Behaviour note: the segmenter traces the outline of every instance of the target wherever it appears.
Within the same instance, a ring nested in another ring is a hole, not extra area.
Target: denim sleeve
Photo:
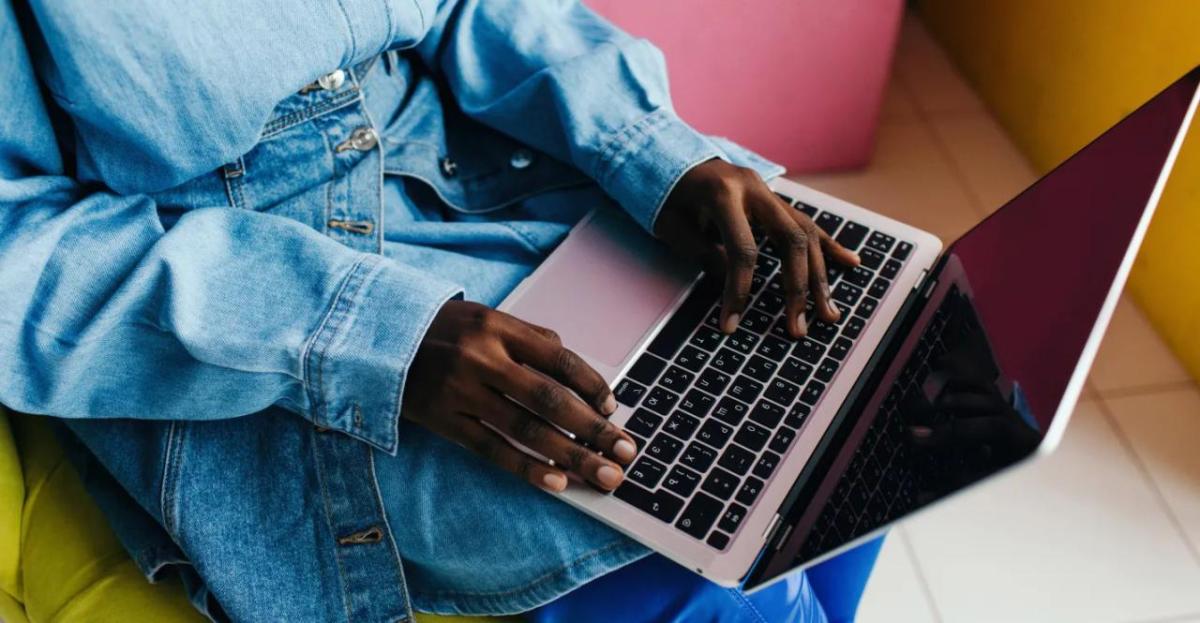
[[[698,163],[725,155],[715,143],[685,124],[674,112],[669,96],[664,59],[660,51],[647,41],[631,37],[576,1],[551,2],[520,0],[447,0],[441,3],[430,32],[417,49],[424,62],[443,77],[458,104],[467,115],[576,167],[594,179],[645,228],[652,231],[659,208],[679,178]]]
[[[221,419],[246,415],[278,403],[323,427],[342,431],[390,452],[396,448],[399,404],[407,369],[422,334],[442,304],[460,288],[384,258],[351,250],[294,221],[274,215],[216,207],[195,209],[165,231],[151,199],[140,195],[124,196],[82,185],[66,176],[51,123],[8,1],[0,3],[0,80],[5,86],[5,114],[0,115],[0,402],[18,410],[67,418]]]

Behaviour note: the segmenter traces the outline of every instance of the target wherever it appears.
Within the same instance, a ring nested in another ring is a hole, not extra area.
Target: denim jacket
[[[727,142],[698,134],[672,112],[661,54],[647,42],[621,32],[580,4],[568,1],[330,0],[167,2],[160,0],[3,0],[0,9],[0,297],[0,404],[68,421],[86,477],[125,545],[152,580],[165,569],[179,570],[199,607],[238,619],[403,621],[413,608],[394,529],[409,518],[388,511],[376,478],[377,461],[404,451],[401,404],[408,367],[426,328],[444,301],[461,295],[494,303],[538,262],[569,227],[569,221],[527,206],[577,188],[616,203],[648,230],[674,183],[695,164],[719,156],[775,176],[781,169]],[[471,270],[448,271],[426,250],[447,242],[446,231],[400,243],[432,209],[461,225],[452,244],[487,247],[498,230],[531,257],[477,251]],[[531,604],[499,600],[477,608],[504,612]],[[503,218],[514,222],[494,231],[484,226]]]

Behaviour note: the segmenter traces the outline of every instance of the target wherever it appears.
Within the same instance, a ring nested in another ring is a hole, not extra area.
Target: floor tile
[[[886,538],[875,567],[867,586],[857,614],[858,623],[934,623],[936,618],[918,578],[917,569],[904,542],[903,527],[891,531]]]
[[[946,158],[935,142],[931,132],[922,122],[881,123],[875,155],[870,165],[861,171],[797,176],[796,180],[838,197],[934,233],[948,243],[980,220],[965,190],[952,171]]]
[[[943,622],[987,623],[992,621],[1122,623],[1185,615],[1200,611],[1200,568],[1146,478],[1095,401],[1081,404],[1062,445],[1053,455],[952,500],[907,524],[914,551]]]
[[[904,82],[920,110],[927,113],[979,111],[984,110],[984,105],[918,18],[910,13],[904,17],[896,53],[895,72]]]
[[[1145,387],[1156,387],[1189,381],[1190,377],[1135,303],[1126,294],[1121,300],[1117,307],[1093,367],[1091,377],[1096,389],[1103,395]]]
[[[884,97],[881,107],[880,116],[880,122],[884,123],[893,122],[909,122],[917,120],[918,116],[913,99],[907,88],[900,80],[894,70],[891,79],[885,88]]]
[[[992,116],[986,113],[972,113],[960,115],[934,115],[930,120],[935,136],[948,151],[956,169],[962,175],[980,216],[985,216],[1006,203],[1033,183],[1038,177],[1032,167]]]
[[[1183,389],[1107,399],[1105,401],[1120,430],[1130,442],[1136,454],[1148,471],[1179,525],[1191,542],[1195,552],[1200,552],[1200,452],[1196,452],[1200,444],[1200,389],[1192,386]]]

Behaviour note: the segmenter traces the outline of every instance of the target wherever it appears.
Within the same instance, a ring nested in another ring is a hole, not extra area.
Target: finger
[[[582,359],[579,355],[562,345],[561,338],[552,330],[510,316],[515,322],[513,339],[506,344],[514,360],[528,365],[549,376],[573,391],[583,400],[605,416],[609,416],[616,411],[617,403],[613,394],[604,378]]]
[[[810,274],[810,283],[814,301],[814,308],[823,320],[830,322],[836,322],[842,313],[834,304],[828,282],[828,274],[823,254],[819,245],[811,244],[808,249]],[[813,226],[814,230],[820,229]]]
[[[544,421],[537,415],[521,407],[504,396],[496,394],[494,402],[483,408],[488,411],[487,420],[509,436],[516,442],[552,461],[554,465],[604,489],[615,489],[625,477],[619,465],[584,447]]]
[[[561,492],[566,488],[568,480],[563,470],[546,464],[517,449],[501,436],[472,417],[459,414],[451,417],[459,419],[453,427],[452,439],[483,458],[518,476],[534,485],[552,492]]]
[[[857,253],[845,248],[822,229],[814,226],[814,228],[818,233],[821,245],[825,252],[838,263],[850,266],[857,266],[862,262]],[[800,213],[806,220],[807,216]]]
[[[739,199],[731,199],[716,209],[715,221],[720,233],[726,259],[724,295],[723,293],[721,328],[727,334],[735,331],[749,299],[758,250],[744,209]]]
[[[625,463],[631,462],[636,453],[636,446],[632,439],[611,422],[583,403],[568,388],[551,378],[521,365],[512,362],[503,372],[494,388],[498,391],[511,397],[527,409],[593,447]]]
[[[794,337],[798,338],[807,334],[807,321],[805,315],[810,270],[808,249],[810,245],[809,235],[791,215],[793,209],[769,191],[764,191],[755,207],[757,220],[762,222],[782,261],[781,272],[786,301],[785,314],[788,331]]]

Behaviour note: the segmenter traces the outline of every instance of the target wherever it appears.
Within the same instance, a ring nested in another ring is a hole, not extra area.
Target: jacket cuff
[[[310,406],[310,419],[315,425],[345,433],[390,454],[396,452],[401,404],[407,373],[418,346],[437,313],[446,301],[462,294],[462,288],[378,255],[364,255],[345,278],[329,310],[306,347],[303,358],[305,386]]]

